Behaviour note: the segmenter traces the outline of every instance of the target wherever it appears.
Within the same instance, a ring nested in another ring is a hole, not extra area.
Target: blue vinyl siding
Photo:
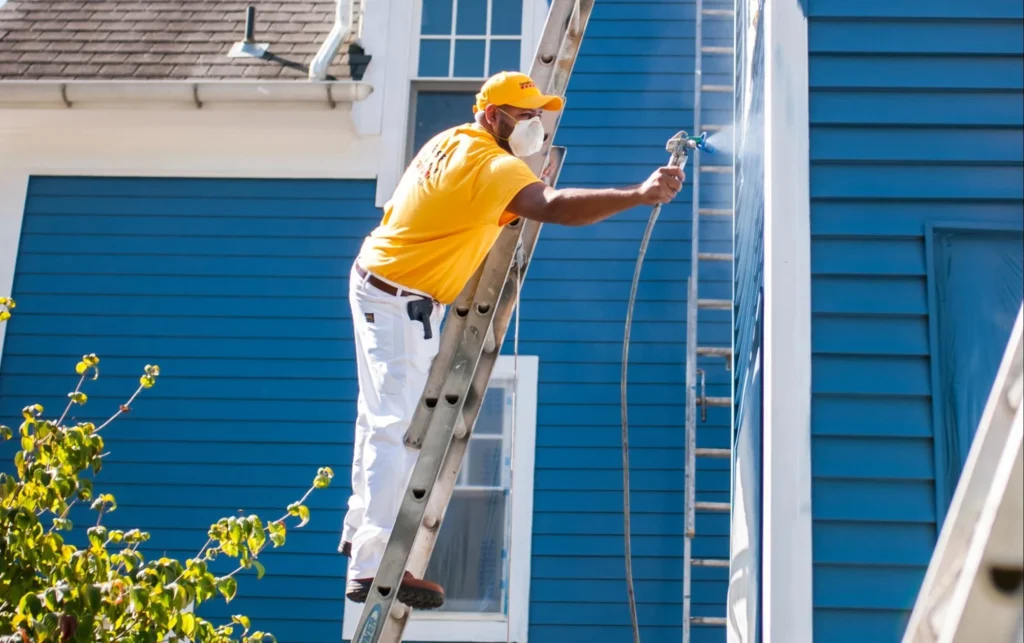
[[[938,491],[957,482],[936,473],[936,452],[944,443],[933,417],[933,354],[929,338],[929,270],[926,255],[927,223],[984,222],[1012,228],[1021,226],[1024,105],[1024,11],[1018,4],[994,1],[914,3],[819,1],[810,3],[809,37],[812,270],[812,437],[815,640],[898,642],[931,555],[940,523]]]
[[[89,420],[103,419],[132,393],[145,363],[159,363],[163,373],[156,387],[138,397],[133,411],[103,431],[110,453],[96,487],[116,495],[120,507],[104,521],[107,525],[148,529],[154,536],[144,549],[148,556],[192,557],[203,544],[209,524],[241,510],[273,519],[304,493],[319,466],[332,466],[337,474],[333,487],[311,495],[312,522],[290,534],[285,549],[264,553],[267,575],[261,582],[244,573],[238,598],[229,605],[214,600],[200,612],[222,623],[242,612],[283,640],[312,643],[339,638],[345,559],[335,553],[347,490],[356,392],[347,299],[347,272],[361,236],[377,218],[373,181],[305,181],[65,178],[33,177],[29,187],[13,292],[19,306],[8,327],[0,376],[0,416],[13,420],[23,405],[38,401],[58,415],[75,383],[74,364],[83,353],[96,352],[101,358],[99,381],[85,383],[90,402],[73,415]],[[12,445],[3,445],[3,466],[9,469]],[[78,525],[91,524],[82,510],[71,515]]]
[[[572,641],[617,642],[631,638],[623,555],[619,383],[623,326],[633,267],[650,208],[639,208],[583,229],[545,225],[524,291],[521,351],[540,354],[540,382],[530,638],[541,643]],[[686,294],[691,234],[691,190],[688,184],[678,199],[663,208],[645,260],[631,340],[629,381],[633,551],[639,618],[645,642],[676,643],[681,637]],[[569,147],[559,186],[608,187],[640,182],[668,159],[664,144],[676,131],[693,129],[695,4],[691,2],[597,2],[567,91],[567,105],[554,143]],[[694,615],[724,616],[728,570],[694,568]],[[728,516],[700,513],[694,556],[728,558]],[[699,464],[697,499],[729,501],[729,464],[726,460]],[[706,262],[701,271],[701,297],[731,298],[731,269],[727,262]],[[713,408],[698,429],[702,446],[729,447],[729,410]],[[726,217],[702,220],[702,251],[730,252],[732,224]],[[701,342],[728,347],[731,336],[730,312],[702,312]],[[707,207],[727,207],[732,200],[728,175],[702,174],[702,200]],[[731,123],[731,96],[705,95],[704,123]],[[708,360],[708,395],[730,395],[730,375],[719,360]],[[705,83],[731,84],[731,58],[720,55],[718,62],[705,58]],[[705,24],[706,45],[732,44],[732,19]],[[694,627],[693,643],[725,641],[724,628]]]

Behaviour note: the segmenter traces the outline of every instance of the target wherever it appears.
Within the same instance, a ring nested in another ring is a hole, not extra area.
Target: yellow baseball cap
[[[536,109],[541,108],[551,111],[559,111],[563,106],[565,100],[561,97],[542,94],[533,81],[528,75],[518,72],[503,71],[492,76],[484,83],[480,91],[476,96],[476,103],[473,109],[474,113],[483,110],[489,104],[510,106],[525,109]]]

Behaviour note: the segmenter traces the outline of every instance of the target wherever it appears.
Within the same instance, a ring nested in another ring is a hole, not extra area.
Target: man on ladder
[[[679,193],[685,176],[679,167],[659,167],[642,185],[610,189],[552,188],[540,181],[524,160],[542,149],[545,133],[539,116],[543,110],[560,111],[564,102],[560,96],[545,96],[525,73],[501,72],[486,80],[476,98],[474,122],[445,130],[427,142],[410,164],[385,209],[382,223],[367,237],[351,270],[349,288],[357,361],[359,392],[352,469],[352,491],[339,550],[350,557],[346,595],[353,602],[365,603],[395,522],[419,451],[405,445],[404,436],[426,384],[432,362],[439,349],[440,324],[446,306],[453,303],[495,243],[503,227],[518,217],[543,223],[589,225],[636,206],[668,203]],[[435,583],[413,577],[407,570],[396,599],[412,608],[439,608],[444,602],[444,589]]]

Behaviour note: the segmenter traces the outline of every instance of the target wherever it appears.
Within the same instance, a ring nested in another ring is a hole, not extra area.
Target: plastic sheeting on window
[[[940,389],[934,393],[940,397],[941,413],[935,428],[936,438],[946,441],[945,461],[936,475],[946,477],[947,503],[951,498],[989,395],[1022,299],[1022,264],[1024,252],[1021,231],[940,230],[935,233],[933,251],[938,338]]]
[[[439,611],[485,614],[505,614],[506,608],[508,529],[510,510],[510,472],[509,468],[511,389],[492,385],[483,401],[457,484],[443,522],[425,577],[442,585],[446,593],[445,605]]]

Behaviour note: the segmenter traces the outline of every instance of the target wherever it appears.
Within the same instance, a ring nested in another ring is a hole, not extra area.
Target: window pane
[[[475,92],[457,92],[419,91],[416,95],[416,104],[413,147],[409,152],[409,161],[432,136],[446,129],[472,120],[472,106],[475,100]]]
[[[467,491],[456,489],[446,514],[425,577],[445,587],[446,599],[444,606],[438,611],[504,613],[502,589],[505,573],[503,554],[505,547],[506,499],[504,491]]]
[[[520,59],[520,41],[516,40],[495,40],[491,42],[490,61],[488,75],[492,75],[501,71],[520,71],[521,64]]]
[[[457,22],[456,33],[459,35],[486,35],[487,9],[487,0],[459,0],[457,10]]]
[[[481,40],[456,40],[455,55],[454,76],[462,78],[482,78],[484,74],[485,41]]]
[[[421,34],[430,35],[451,35],[453,12],[453,0],[423,0],[423,6],[421,22]]]
[[[522,0],[493,0],[492,10],[491,31],[491,35],[521,35],[522,19]],[[460,12],[461,10],[461,0],[460,1]]]
[[[465,484],[472,486],[500,487],[502,480],[502,457],[503,439],[475,438],[470,441],[467,460],[465,464],[466,474]]]
[[[481,405],[477,420],[473,430],[474,435],[503,435],[504,413],[506,391],[504,387],[489,386]]]
[[[419,77],[447,77],[449,69],[450,40],[421,40],[420,45],[418,72]]]

